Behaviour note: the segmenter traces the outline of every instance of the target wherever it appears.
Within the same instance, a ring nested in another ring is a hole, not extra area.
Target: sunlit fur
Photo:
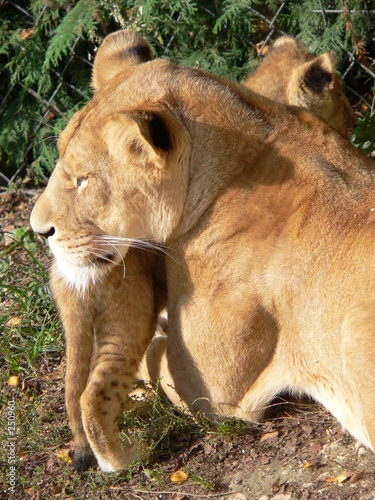
[[[75,443],[74,463],[78,470],[86,470],[94,453],[105,470],[119,470],[128,465],[133,456],[129,448],[121,446],[115,421],[144,356],[150,377],[160,376],[160,386],[173,401],[210,416],[220,414],[258,421],[270,400],[280,392],[304,393],[322,402],[355,437],[373,450],[375,439],[375,256],[375,164],[321,120],[306,110],[273,102],[236,83],[195,69],[179,67],[164,60],[143,60],[150,51],[140,35],[120,32],[108,36],[99,50],[94,65],[95,96],[72,119],[59,139],[59,160],[45,191],[36,203],[31,216],[32,228],[49,239],[59,261],[106,270],[102,279],[82,295],[51,271],[51,285],[67,338],[66,404]],[[168,296],[169,332],[152,343],[158,315]],[[128,243],[148,246],[139,239],[167,248],[167,254],[130,247],[125,255]],[[126,278],[118,252],[125,256]]]

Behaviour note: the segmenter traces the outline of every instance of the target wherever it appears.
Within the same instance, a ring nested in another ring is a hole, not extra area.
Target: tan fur
[[[341,82],[335,71],[335,63],[333,54],[329,52],[316,57],[305,50],[291,37],[283,36],[276,40],[254,73],[245,80],[244,85],[262,95],[282,103],[301,107],[309,110],[321,118],[344,137],[351,138],[356,119],[355,115],[344,93]]]
[[[127,465],[131,457],[120,448],[115,421],[121,400],[127,394],[141,356],[149,343],[165,295],[164,270],[168,295],[169,334],[152,343],[147,356],[167,395],[193,410],[259,421],[269,400],[282,391],[308,394],[325,405],[352,434],[370,448],[374,449],[375,375],[374,277],[375,205],[374,163],[312,114],[271,101],[229,81],[196,70],[178,67],[160,59],[143,63],[136,61],[109,81],[104,78],[93,99],[72,118],[59,142],[60,157],[47,187],[35,206],[30,219],[34,230],[46,236],[55,255],[57,274],[52,273],[52,284],[68,340],[67,405],[79,452],[76,463],[85,469],[92,449],[103,471],[117,470]],[[148,239],[166,246],[165,259],[148,260],[138,249],[126,250],[131,241]],[[115,47],[128,36],[123,33],[110,35],[105,44]],[[127,273],[123,280],[121,266],[112,266],[125,258]],[[94,65],[101,65],[99,52]],[[103,254],[111,263],[96,257]]]

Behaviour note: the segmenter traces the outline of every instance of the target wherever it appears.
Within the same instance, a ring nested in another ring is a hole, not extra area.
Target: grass
[[[54,359],[53,355],[61,356],[63,352],[63,335],[52,299],[48,289],[48,275],[42,263],[42,259],[46,262],[47,247],[38,247],[31,229],[27,227],[21,227],[16,230],[13,236],[13,243],[7,246],[0,258],[0,299],[1,303],[0,316],[1,337],[0,342],[0,363],[8,367],[9,374],[16,374],[22,372],[27,375],[34,371],[37,363],[48,357]]]
[[[170,478],[176,467],[184,470],[189,478],[183,486],[201,492],[210,492],[213,488],[212,482],[194,469],[194,465],[187,458],[187,451],[205,442],[223,439],[228,435],[232,439],[246,430],[246,424],[236,420],[223,420],[213,423],[203,418],[196,419],[172,406],[157,390],[144,386],[142,398],[131,405],[119,419],[120,435],[124,442],[131,440],[146,444],[142,463],[134,464],[121,474],[102,474],[95,469],[78,475],[71,466],[72,448],[72,436],[67,419],[64,402],[64,343],[63,334],[52,298],[48,289],[48,249],[46,245],[37,243],[30,228],[26,226],[16,229],[0,257],[0,324],[1,328],[0,345],[0,428],[5,430],[4,443],[0,448],[0,493],[7,491],[9,475],[9,444],[12,437],[7,429],[9,421],[8,412],[10,402],[15,401],[16,455],[16,466],[17,470],[15,498],[25,498],[25,494],[37,498],[71,497],[78,498],[123,498],[124,491],[138,490],[136,496],[128,498],[153,498],[141,492],[179,488],[171,483]],[[12,386],[8,384],[11,375],[18,385]]]

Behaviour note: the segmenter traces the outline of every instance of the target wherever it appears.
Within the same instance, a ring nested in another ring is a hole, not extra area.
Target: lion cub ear
[[[175,160],[182,157],[189,148],[190,142],[190,136],[183,124],[173,115],[169,111],[141,110],[127,113],[115,113],[108,118],[105,126],[104,133],[110,154],[118,161],[122,162],[131,155],[144,165],[151,163],[162,169],[166,167]]]
[[[103,86],[119,73],[125,70],[129,70],[135,65],[149,61],[153,59],[153,55],[151,47],[147,41],[138,33],[126,30],[121,30],[108,35],[100,46],[94,62],[91,85],[95,91]]]
[[[292,47],[298,48],[298,44],[296,40],[292,37],[287,35],[285,35],[276,39],[276,40],[271,47],[271,48],[275,48],[284,46],[289,45],[290,47],[294,46]]]
[[[319,56],[308,62],[303,64],[294,70],[289,83],[287,91],[290,105],[292,104],[304,107],[308,107],[308,102],[318,96],[323,94],[334,87],[335,77],[335,62],[333,54],[328,52]]]

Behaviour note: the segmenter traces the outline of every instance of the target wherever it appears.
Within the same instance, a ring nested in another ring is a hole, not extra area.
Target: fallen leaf
[[[260,51],[262,47],[264,42],[262,41],[255,45],[256,53],[257,51],[257,56],[265,56],[268,51],[270,47],[269,45],[265,45],[263,48],[262,53],[260,53]]]
[[[318,444],[316,443],[312,443],[314,444],[310,444],[309,451],[310,453],[317,454],[321,451],[322,447]]]
[[[353,475],[349,472],[345,472],[337,476],[337,480],[338,484],[340,484],[350,478]]]
[[[324,480],[326,480],[326,482],[333,483],[337,482],[337,477],[328,477]]]
[[[180,470],[178,470],[172,474],[170,479],[172,483],[180,484],[184,483],[188,478],[188,476],[184,471]]]
[[[327,477],[326,480],[327,482],[336,483],[340,484],[345,481],[352,476],[352,474],[346,471],[341,474],[337,476],[333,477]]]
[[[64,488],[60,485],[56,485],[54,486],[53,495],[60,495],[63,489]]]
[[[261,436],[260,441],[260,442],[269,441],[275,441],[277,440],[279,435],[278,431],[274,431],[272,432],[266,433]]]
[[[69,455],[70,448],[63,448],[61,449],[55,453],[56,457],[60,460],[70,463],[73,461]]]
[[[9,377],[8,381],[8,385],[14,387],[18,387],[20,385],[20,381],[18,377],[19,376],[14,375],[14,376]]]
[[[21,319],[18,317],[12,317],[7,321],[6,326],[16,326],[20,324],[21,323]]]
[[[40,500],[41,496],[41,492],[38,490],[33,489],[35,488],[29,488],[25,490],[25,492],[28,496],[29,500]]]
[[[53,457],[49,457],[46,463],[45,468],[45,474],[48,475],[53,475],[55,466],[55,462]]]
[[[21,461],[27,461],[30,457],[30,455],[28,451],[24,449],[19,449],[17,453],[18,457],[20,460]]]
[[[211,445],[212,444],[206,443],[203,447],[205,455],[210,455],[210,454],[215,452],[215,448]]]
[[[304,465],[304,469],[306,469],[310,467],[311,467],[311,463],[309,462],[308,462]]]
[[[19,36],[24,40],[30,36],[32,35],[34,29],[32,28],[29,28],[22,30],[19,34]]]
[[[272,493],[274,494],[279,490],[280,486],[280,481],[278,478],[272,485]]]
[[[357,472],[359,473],[356,473],[352,476],[348,482],[351,484],[352,484],[363,478],[364,474],[361,472]]]

